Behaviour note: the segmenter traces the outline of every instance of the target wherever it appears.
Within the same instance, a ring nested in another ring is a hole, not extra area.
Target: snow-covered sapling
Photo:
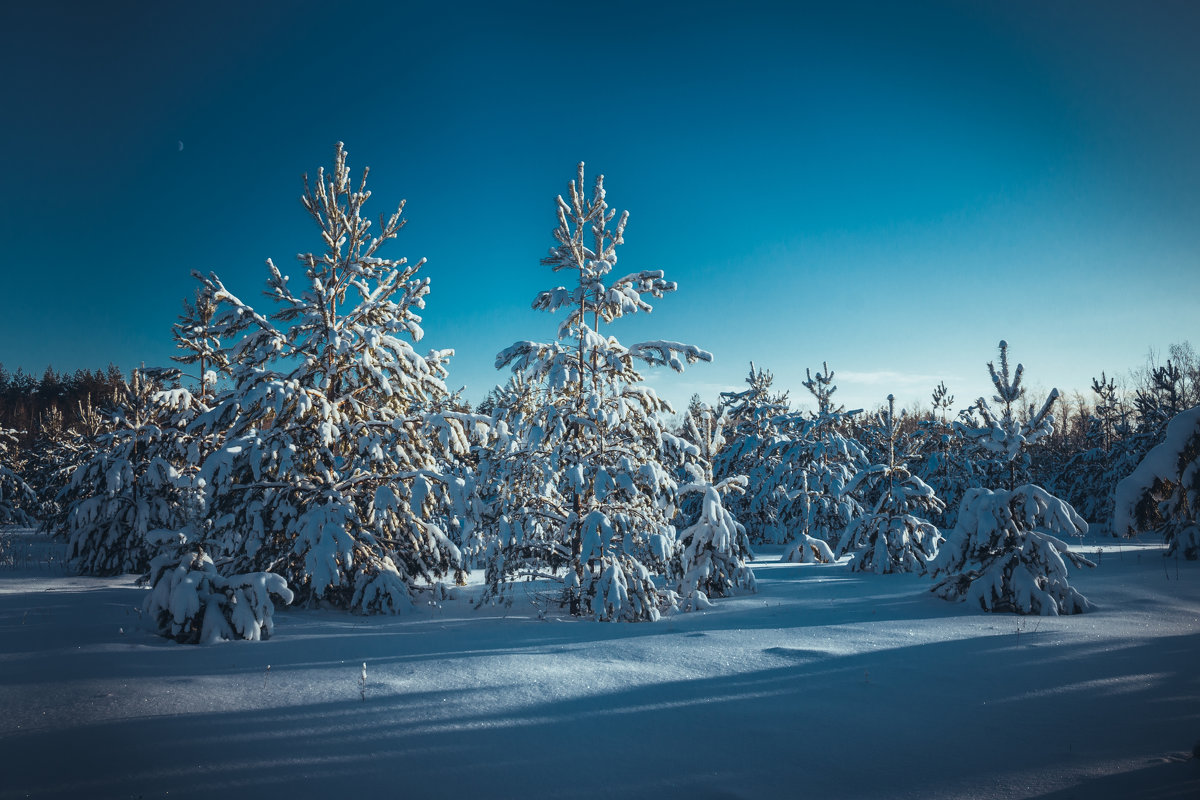
[[[738,591],[753,591],[757,588],[754,574],[746,562],[753,559],[745,529],[723,503],[724,496],[744,492],[747,482],[745,476],[732,476],[713,484],[712,458],[724,445],[724,427],[728,419],[701,403],[689,411],[685,423],[684,438],[698,446],[695,460],[685,465],[693,481],[680,488],[681,497],[693,492],[702,495],[698,519],[679,534],[678,577],[676,585],[683,611],[705,608],[711,605],[708,598],[726,596]]]
[[[1030,406],[1028,418],[1022,422],[1019,418],[1019,401],[1025,396],[1026,390],[1021,384],[1024,368],[1019,362],[1014,372],[1009,370],[1008,343],[1002,340],[999,344],[999,371],[993,362],[988,362],[987,367],[996,393],[992,399],[1000,408],[998,415],[982,396],[974,404],[984,421],[981,426],[973,427],[960,422],[954,423],[956,431],[996,457],[1008,467],[1008,489],[1016,488],[1018,475],[1027,474],[1029,459],[1026,449],[1041,438],[1053,433],[1052,407],[1059,397],[1058,388],[1052,389],[1039,411]]]
[[[798,509],[799,513],[788,514],[788,518],[799,523],[789,532],[793,541],[792,545],[784,555],[783,561],[793,563],[832,563],[837,559],[826,538],[810,534],[816,529],[814,521],[831,507],[836,508],[836,500],[819,490],[809,489],[810,472],[805,470],[800,473],[801,486],[790,490],[787,494],[790,509]]]
[[[210,404],[215,396],[217,379],[221,376],[229,377],[228,349],[223,346],[219,334],[213,324],[219,306],[214,297],[212,286],[202,281],[202,285],[196,290],[194,301],[184,301],[184,310],[173,327],[173,336],[180,353],[172,357],[176,362],[187,365],[194,365],[197,390],[195,394],[204,404]]]
[[[1167,545],[1166,555],[1181,553],[1189,560],[1200,558],[1200,406],[1178,413],[1167,425],[1163,441],[1151,449],[1132,473],[1118,483],[1115,496],[1114,534],[1129,535],[1142,531],[1155,531],[1162,534]]]
[[[1003,490],[968,489],[961,504],[957,524],[929,569],[936,582],[932,591],[947,599],[976,601],[984,610],[1051,615],[1080,613],[1091,608],[1087,600],[1068,584],[1067,561],[1079,567],[1095,565],[1071,550],[1059,536],[1084,536],[1089,526],[1071,505],[1035,485],[1027,484]],[[995,401],[1003,405],[1003,413],[996,417],[982,398],[977,402],[987,426],[973,429],[956,424],[957,429],[977,441],[1010,465],[1010,482],[1017,473],[1011,465],[1024,455],[1022,450],[1052,430],[1053,420],[1050,410],[1059,393],[1054,388],[1040,410],[1023,424],[1016,421],[1013,405],[1024,393],[1019,387],[1023,369],[1020,364],[1011,378],[1007,358],[1007,342],[1000,342],[1001,370],[989,362],[988,369],[997,392]]]
[[[924,572],[927,564],[935,555],[943,537],[935,526],[923,517],[928,514],[941,512],[942,504],[928,484],[909,472],[906,464],[897,461],[895,449],[899,428],[896,420],[893,395],[888,395],[888,410],[880,415],[880,428],[888,444],[888,463],[875,464],[858,473],[846,487],[846,491],[868,497],[872,494],[876,497],[870,512],[853,520],[842,537],[839,555],[854,553],[851,571],[872,571],[878,573],[907,572]],[[913,511],[922,512],[922,516],[915,515]]]
[[[185,429],[203,409],[188,390],[172,387],[179,377],[178,370],[141,369],[135,370],[130,380],[118,388],[109,431],[100,435],[90,459],[74,470],[69,483],[60,493],[64,522],[59,534],[67,538],[68,556],[75,568],[83,574],[102,575],[146,571],[154,551],[147,538],[150,532],[161,529],[178,530],[187,523],[188,510],[194,507],[195,486],[184,475],[193,454],[192,439]]]
[[[11,525],[30,525],[34,522],[28,511],[37,505],[37,498],[33,490],[20,475],[19,459],[21,454],[17,444],[16,432],[0,427],[0,526]]]
[[[850,432],[850,422],[861,410],[846,411],[842,405],[834,406],[831,398],[838,388],[833,382],[834,374],[824,362],[823,369],[814,376],[806,369],[807,379],[803,384],[817,401],[818,411],[808,416],[797,414],[776,421],[784,433],[769,453],[776,464],[768,479],[783,491],[788,502],[783,515],[795,544],[784,557],[787,561],[805,563],[834,561],[833,550],[847,526],[864,511],[858,498],[845,489],[851,479],[869,464],[864,447]]]
[[[929,568],[936,582],[932,590],[944,599],[977,603],[983,610],[1048,615],[1072,614],[1090,610],[1091,603],[1068,583],[1067,561],[1077,567],[1091,567],[1095,564],[1071,550],[1059,536],[1086,534],[1087,524],[1072,507],[1035,485],[1024,485],[1014,490],[969,489],[963,501],[957,526]]]
[[[839,404],[835,407],[832,400],[832,396],[839,388],[833,382],[835,374],[828,367],[827,362],[823,362],[822,367],[823,371],[818,371],[814,377],[810,369],[806,368],[806,379],[802,384],[813,395],[817,402],[817,415],[844,413],[845,407]]]
[[[958,506],[966,489],[981,485],[980,466],[970,455],[969,451],[977,449],[976,445],[956,433],[948,414],[955,401],[943,381],[931,393],[932,412],[924,419],[919,420],[913,438],[915,449],[912,471],[932,488],[945,505],[939,514],[930,513],[930,520],[946,530],[952,527],[956,519]]]
[[[783,542],[788,540],[788,488],[773,479],[781,450],[776,445],[788,435],[780,424],[788,419],[788,394],[773,389],[773,374],[751,362],[745,390],[721,392],[719,410],[727,419],[724,446],[714,453],[712,462],[715,483],[736,475],[746,475],[749,479],[745,492],[726,495],[723,499],[729,509],[746,528],[752,542]]]
[[[151,590],[143,607],[144,616],[160,635],[188,644],[211,643],[222,640],[241,639],[256,640],[269,638],[274,629],[275,602],[290,603],[294,596],[281,576],[263,572],[224,576],[220,574],[209,555],[200,549],[187,546],[181,537],[172,542],[166,541],[178,535],[160,531],[157,539],[163,551],[152,561],[150,573]]]

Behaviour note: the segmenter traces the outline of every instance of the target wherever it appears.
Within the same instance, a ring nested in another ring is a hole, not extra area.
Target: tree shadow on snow
[[[1163,752],[1200,730],[1200,686],[1196,680],[1194,636],[1165,637],[1130,647],[1097,651],[1082,643],[1041,647],[1006,636],[982,636],[839,656],[798,648],[762,648],[779,665],[728,675],[638,683],[627,688],[590,691],[559,675],[547,680],[552,696],[540,695],[534,683],[547,676],[506,667],[501,684],[444,691],[407,691],[402,662],[372,663],[367,696],[253,710],[172,714],[111,721],[73,721],[51,729],[19,731],[0,738],[9,765],[0,797],[249,796],[267,788],[276,796],[411,794],[550,797],[675,796],[947,797],[980,794],[980,786],[1001,786],[1007,796],[1071,797],[1070,789],[1088,787],[1088,798],[1125,796],[1140,780],[1173,792],[1187,776],[1164,766],[1083,780],[1137,753]],[[485,676],[492,658],[530,652],[530,648],[494,647],[468,656]],[[277,660],[278,669],[303,673],[304,667]]]

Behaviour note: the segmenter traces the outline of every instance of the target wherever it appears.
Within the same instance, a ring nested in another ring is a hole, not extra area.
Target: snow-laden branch
[[[667,366],[677,372],[683,372],[685,363],[692,364],[698,361],[712,362],[713,358],[711,353],[696,346],[670,341],[658,340],[635,344],[629,347],[629,352],[632,356],[641,360],[651,366]]]

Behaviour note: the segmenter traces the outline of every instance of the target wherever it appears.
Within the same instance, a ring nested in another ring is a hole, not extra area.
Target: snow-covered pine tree
[[[1164,365],[1158,366],[1151,360],[1143,374],[1143,385],[1134,391],[1132,421],[1120,426],[1115,448],[1126,463],[1132,466],[1140,462],[1149,451],[1164,439],[1166,426],[1176,415],[1190,407],[1181,403],[1187,393],[1183,383],[1183,371],[1169,359]]]
[[[198,273],[193,273],[201,282],[193,301],[184,300],[184,312],[173,326],[173,337],[181,354],[171,357],[174,361],[187,365],[194,365],[197,390],[194,394],[201,403],[210,405],[215,397],[217,379],[231,375],[227,352],[213,323],[218,308],[211,288]]]
[[[274,630],[275,600],[290,604],[294,597],[284,577],[266,572],[230,575],[222,575],[203,548],[190,545],[184,535],[161,531],[151,537],[151,544],[158,553],[151,562],[149,578],[151,589],[144,602],[143,615],[157,634],[187,644],[207,644],[229,639],[266,640]]]
[[[687,416],[699,413],[706,405],[703,401],[699,393],[693,393],[690,397],[686,408],[679,422],[676,433],[682,433],[686,426]]]
[[[937,549],[943,538],[937,528],[924,517],[941,511],[943,505],[930,486],[909,471],[906,464],[897,460],[896,447],[900,433],[895,414],[894,396],[889,394],[887,411],[880,414],[879,427],[887,442],[887,462],[873,465],[859,472],[845,487],[845,492],[876,496],[871,511],[852,520],[842,537],[839,555],[854,554],[851,571],[872,571],[880,574],[896,572],[924,572],[928,562],[936,556]]]
[[[823,370],[813,376],[810,369],[806,368],[806,379],[802,384],[813,395],[817,402],[817,417],[828,414],[838,414],[845,411],[844,405],[833,406],[832,395],[836,392],[838,387],[833,383],[834,373],[828,367],[827,362],[823,362],[822,366]]]
[[[29,512],[37,506],[37,497],[34,491],[22,477],[22,456],[15,431],[0,427],[0,526],[13,525],[32,525],[35,521]]]
[[[550,451],[540,446],[542,435],[535,420],[547,397],[545,385],[528,382],[523,372],[514,372],[504,386],[495,386],[477,410],[491,413],[489,445],[481,451],[478,478],[480,495],[485,509],[483,514],[486,548],[484,563],[488,587],[506,586],[505,559],[502,544],[515,541],[544,541],[551,535],[547,527],[548,521],[537,513],[542,497],[552,491],[550,484],[555,473]]]
[[[756,366],[751,361],[746,389],[735,392],[721,392],[719,410],[728,417],[726,444],[714,457],[713,466],[714,478],[718,482],[737,475],[754,476],[743,493],[725,497],[729,509],[745,527],[751,540],[758,542],[783,542],[790,538],[784,522],[783,507],[788,504],[787,491],[777,483],[763,480],[761,476],[770,474],[779,466],[773,455],[784,436],[778,424],[788,413],[788,393],[772,390],[773,376],[770,371]]]
[[[869,465],[865,449],[849,430],[850,420],[862,410],[846,411],[842,405],[833,405],[832,397],[838,387],[833,383],[834,373],[823,362],[823,371],[814,376],[807,370],[804,384],[817,402],[817,411],[808,415],[796,415],[780,422],[783,429],[790,433],[774,446],[771,456],[778,465],[766,479],[783,489],[789,502],[785,515],[789,532],[796,542],[783,558],[787,561],[805,563],[832,561],[842,533],[864,510],[857,498],[846,490],[846,486],[859,471]]]
[[[460,551],[460,562],[464,569],[478,565],[486,548],[483,520],[485,505],[480,495],[479,478],[481,463],[490,438],[490,419],[488,415],[473,413],[469,404],[462,398],[460,390],[432,400],[425,417],[426,435],[437,442],[434,452],[441,493],[423,506],[429,523],[446,534]]]
[[[1120,432],[1125,426],[1125,419],[1128,414],[1119,396],[1115,380],[1107,377],[1106,373],[1102,372],[1101,376],[1092,380],[1092,392],[1097,395],[1094,410],[1096,444],[1105,452],[1111,452],[1118,438]]]
[[[1003,490],[969,489],[963,498],[956,525],[928,569],[935,582],[932,591],[945,599],[975,601],[985,610],[1047,615],[1072,614],[1089,610],[1091,604],[1068,583],[1067,561],[1078,567],[1095,565],[1071,551],[1060,535],[1085,535],[1089,526],[1069,504],[1036,485],[1026,484]],[[1001,370],[989,362],[988,369],[1004,411],[997,417],[982,398],[976,403],[989,427],[971,428],[956,423],[957,429],[1011,464],[1023,456],[1023,449],[1051,431],[1053,420],[1050,412],[1059,390],[1053,389],[1039,412],[1031,408],[1028,422],[1017,422],[1014,405],[1023,393],[1019,386],[1024,367],[1018,365],[1014,375],[1009,374],[1006,342],[1000,342]],[[1014,481],[1017,469],[1009,467],[1009,479]]]
[[[1132,535],[1142,531],[1155,531],[1162,535],[1167,545],[1166,556],[1181,553],[1189,560],[1200,558],[1200,405],[1178,414],[1167,424],[1163,440],[1149,451],[1133,472],[1118,483],[1115,493],[1113,530],[1115,535]]]
[[[716,480],[743,473],[749,478],[745,497],[729,497],[729,508],[746,526],[751,542],[794,542],[785,559],[804,563],[834,561],[830,545],[860,509],[855,498],[841,495],[842,486],[867,462],[862,446],[849,435],[847,420],[858,411],[846,412],[830,400],[837,388],[827,364],[814,378],[810,370],[804,384],[817,400],[818,410],[814,415],[788,411],[786,394],[771,393],[771,374],[752,365],[747,390],[722,394],[722,407],[727,409],[734,424],[730,443],[718,456],[713,469]]]
[[[724,445],[724,428],[728,420],[724,413],[718,414],[702,402],[690,408],[685,420],[684,438],[695,445],[698,453],[684,464],[691,480],[679,489],[681,497],[694,493],[700,496],[698,519],[679,534],[676,590],[680,596],[681,609],[692,610],[710,607],[709,598],[727,596],[737,591],[756,591],[756,580],[747,562],[753,559],[745,529],[725,505],[724,498],[744,491],[747,483],[745,476],[731,476],[714,483],[712,462]]]
[[[191,504],[184,512],[187,529],[181,532],[194,550],[208,535],[211,526],[204,509],[204,484],[200,474],[203,462],[221,446],[228,431],[224,427],[203,424],[199,418],[211,411],[216,397],[218,381],[230,379],[232,373],[226,349],[213,322],[219,308],[212,288],[200,273],[193,271],[192,275],[200,283],[191,302],[185,300],[183,312],[172,327],[172,337],[179,352],[172,360],[193,368],[194,372],[187,376],[194,379],[195,390],[190,399],[194,411],[192,418],[197,422],[188,429],[186,456],[178,462],[180,484],[193,489],[186,495]],[[174,541],[169,536],[163,541]]]
[[[462,580],[461,552],[438,520],[472,515],[471,484],[445,466],[469,455],[474,416],[450,408],[444,379],[450,350],[419,355],[404,337],[422,339],[420,311],[429,291],[429,280],[417,274],[425,262],[382,257],[380,248],[396,237],[403,224],[404,203],[373,232],[362,210],[371,193],[366,189],[367,170],[356,184],[352,181],[343,144],[337,143],[331,172],[321,169],[311,184],[306,175],[302,203],[318,228],[325,250],[297,256],[305,274],[304,288],[295,292],[287,277],[268,259],[267,294],[278,306],[270,315],[261,314],[227,290],[215,274],[203,279],[205,296],[218,306],[204,333],[222,342],[231,371],[230,384],[193,429],[202,435],[219,435],[223,444],[205,459],[200,473],[206,488],[207,549],[230,573],[271,572],[284,576],[300,601],[322,601],[363,612],[390,612],[411,608],[414,591],[448,577]]]
[[[268,572],[229,574],[229,558],[223,559],[224,575],[204,549],[211,532],[211,521],[205,518],[200,469],[205,459],[221,445],[227,432],[222,426],[196,424],[189,433],[186,457],[180,460],[178,484],[189,488],[180,516],[182,523],[177,530],[161,529],[147,533],[151,559],[148,573],[142,580],[151,587],[143,604],[143,617],[157,634],[189,645],[232,639],[260,640],[269,638],[274,628],[275,600],[290,604],[294,597],[284,577]],[[195,367],[196,395],[191,398],[195,411],[192,418],[211,410],[220,378],[230,378],[232,369],[214,321],[218,308],[211,286],[198,273],[192,273],[201,283],[193,302],[184,301],[184,312],[172,329],[174,342],[182,354],[172,357],[177,362]]]
[[[100,436],[112,431],[113,419],[94,406],[91,395],[77,403],[69,424],[56,409],[52,409],[44,420],[34,450],[33,486],[38,496],[39,529],[50,533],[61,532],[67,526],[67,514],[72,496],[68,489],[75,470],[92,459],[100,447]],[[111,395],[104,401],[107,407],[114,407],[116,395]]]
[[[932,391],[931,396],[932,415],[946,425],[948,414],[954,403],[954,396],[949,393],[944,381],[940,381],[938,386]]]
[[[1115,382],[1103,373],[1099,378],[1093,378],[1092,390],[1096,395],[1094,412],[1088,420],[1083,439],[1084,446],[1069,454],[1049,488],[1059,493],[1087,520],[1092,530],[1111,528],[1114,492],[1118,482],[1133,471],[1146,450],[1141,437],[1135,437],[1128,421],[1129,411],[1120,400]]]
[[[957,525],[929,569],[936,581],[933,591],[947,600],[976,602],[986,611],[1049,615],[1081,613],[1092,608],[1088,600],[1068,583],[1067,561],[1080,568],[1096,565],[1071,550],[1060,536],[1086,534],[1088,524],[1067,504],[1037,486],[1027,484],[1012,490],[969,489],[964,497]]]
[[[737,435],[737,431],[744,426],[749,426],[749,430],[755,430],[766,419],[788,413],[788,392],[773,389],[774,377],[772,372],[762,367],[757,367],[752,360],[749,365],[749,373],[745,380],[748,388],[738,391],[726,391],[720,393],[718,410],[727,416],[730,435]]]
[[[1018,362],[1015,372],[1010,372],[1007,350],[1009,345],[1003,340],[999,343],[1000,369],[996,368],[994,362],[988,362],[987,367],[996,393],[992,400],[1001,407],[998,416],[983,396],[978,399],[974,407],[982,417],[982,425],[972,426],[959,421],[955,423],[956,431],[996,457],[1007,467],[1008,489],[1015,489],[1019,477],[1028,478],[1029,458],[1026,448],[1053,431],[1053,418],[1050,413],[1054,403],[1059,397],[1058,389],[1052,389],[1040,410],[1035,413],[1031,406],[1028,420],[1022,422],[1019,418],[1019,401],[1025,396],[1025,388],[1021,386],[1024,366]]]
[[[915,473],[932,488],[945,505],[939,515],[930,511],[930,519],[942,529],[950,530],[956,522],[958,507],[967,489],[981,486],[983,477],[970,453],[977,446],[956,433],[954,426],[948,416],[955,399],[942,381],[932,392],[932,411],[929,417],[920,421],[915,435],[916,457]],[[970,424],[961,418],[962,424]]]
[[[652,579],[663,572],[676,547],[674,517],[677,486],[674,471],[688,445],[667,430],[665,418],[671,407],[646,386],[634,364],[665,365],[677,371],[697,360],[711,360],[710,354],[693,346],[669,341],[652,341],[626,347],[599,328],[631,313],[652,311],[644,295],[659,297],[677,288],[657,270],[642,270],[611,280],[629,214],[610,210],[600,175],[589,198],[584,187],[584,165],[579,163],[577,179],[569,183],[567,199],[557,197],[556,245],[542,263],[573,277],[572,284],[539,293],[533,304],[534,309],[566,312],[554,342],[519,341],[498,355],[496,368],[511,367],[543,400],[509,434],[507,463],[513,466],[499,477],[501,495],[507,498],[504,512],[497,517],[498,536],[489,567],[486,600],[499,600],[520,579],[543,578],[562,583],[560,602],[571,614],[607,620],[654,620],[675,599]]]
[[[62,511],[56,500],[58,493],[69,480],[70,473],[77,464],[69,463],[66,459],[65,443],[71,435],[66,427],[63,414],[58,406],[50,406],[39,418],[38,433],[28,453],[26,473],[27,481],[36,494],[37,498],[35,517],[40,521],[57,518]]]
[[[189,391],[170,387],[178,378],[178,370],[135,369],[130,380],[120,387],[115,409],[110,413],[111,429],[99,436],[90,459],[75,469],[59,500],[64,510],[64,526],[55,533],[67,539],[67,557],[81,574],[102,575],[147,571],[153,551],[147,536],[158,530],[177,531],[186,524],[189,510],[195,507],[192,485],[181,477],[180,468],[187,462],[190,442],[186,429],[199,410]]]
[[[1183,373],[1169,358],[1163,366],[1149,366],[1148,371],[1148,385],[1136,392],[1135,401],[1139,409],[1139,414],[1146,424],[1157,424],[1162,427],[1184,409],[1182,398],[1183,392]]]

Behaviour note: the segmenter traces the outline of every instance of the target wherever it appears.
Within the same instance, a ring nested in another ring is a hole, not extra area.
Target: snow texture
[[[401,779],[407,792],[427,797],[794,797],[924,800],[1084,797],[1094,800],[1196,797],[1200,791],[1200,763],[1188,756],[1200,729],[1200,687],[1195,680],[1200,563],[1180,561],[1166,581],[1158,542],[1086,543],[1082,552],[1099,565],[1074,579],[1098,607],[1094,614],[1031,619],[983,614],[933,597],[921,576],[852,574],[845,563],[802,565],[779,562],[780,547],[764,549],[755,563],[758,593],[727,598],[702,613],[672,615],[654,626],[598,626],[559,616],[542,620],[526,594],[502,612],[470,607],[483,585],[480,572],[419,615],[352,617],[330,609],[277,608],[270,641],[186,648],[136,625],[146,593],[125,579],[64,575],[46,537],[19,531],[14,547],[23,566],[0,569],[0,738],[4,746],[0,798],[157,797],[339,797],[350,783],[361,797],[392,797]],[[865,742],[870,758],[829,758],[803,744],[810,767],[798,777],[797,736],[822,742]],[[913,731],[950,732],[931,741]]]

